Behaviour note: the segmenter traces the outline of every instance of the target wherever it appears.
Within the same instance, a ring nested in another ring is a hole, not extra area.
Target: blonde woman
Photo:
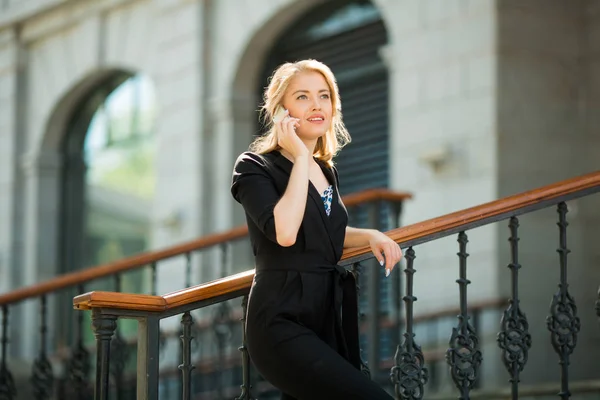
[[[263,377],[282,391],[282,399],[314,400],[354,399],[375,400],[392,398],[360,371],[356,289],[353,275],[338,265],[344,248],[369,245],[388,275],[401,257],[400,247],[380,231],[347,227],[348,217],[338,191],[338,174],[333,162],[334,154],[351,139],[342,121],[340,97],[334,75],[326,65],[314,60],[283,64],[275,71],[265,92],[263,111],[271,126],[267,134],[254,142],[249,151],[240,155],[235,164],[232,182],[232,194],[245,210],[256,266],[256,273],[250,293],[246,323],[249,353],[254,364]]]

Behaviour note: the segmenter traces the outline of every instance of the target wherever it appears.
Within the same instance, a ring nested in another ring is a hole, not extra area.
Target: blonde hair
[[[267,133],[254,141],[250,146],[250,150],[258,154],[262,154],[281,149],[273,122],[274,112],[281,103],[292,78],[296,75],[303,72],[319,72],[327,82],[331,94],[332,108],[332,123],[325,135],[319,138],[315,147],[313,156],[331,166],[333,165],[333,158],[339,150],[351,140],[350,136],[342,120],[341,103],[338,87],[333,73],[324,63],[311,59],[289,63],[285,63],[276,69],[264,93],[264,103],[261,108],[261,113],[268,127]]]

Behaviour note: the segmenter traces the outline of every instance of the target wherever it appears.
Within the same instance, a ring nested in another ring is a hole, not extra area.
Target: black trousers
[[[257,274],[250,294],[247,319],[248,350],[253,363],[261,375],[283,393],[282,400],[389,400],[394,399],[340,354],[341,332],[337,327],[334,302],[334,286],[338,281],[336,272],[306,273],[290,270],[286,271],[271,271]]]
[[[260,366],[259,371],[269,382],[282,391],[282,400],[389,400],[393,399],[389,394],[352,365],[333,349],[314,334],[306,334],[275,345],[270,351],[262,351],[254,352],[253,361]]]

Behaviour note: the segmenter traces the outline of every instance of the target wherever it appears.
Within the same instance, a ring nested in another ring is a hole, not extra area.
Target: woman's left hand
[[[399,262],[402,257],[402,252],[398,244],[386,235],[384,233],[374,230],[370,239],[368,240],[373,253],[379,262],[381,266],[385,265],[386,273],[386,278],[390,274],[396,264]]]

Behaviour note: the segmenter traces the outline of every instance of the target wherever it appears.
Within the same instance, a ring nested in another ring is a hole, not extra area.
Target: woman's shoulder
[[[252,169],[257,168],[267,169],[272,163],[274,157],[272,153],[261,154],[249,151],[247,151],[240,154],[236,160],[234,170],[250,168]]]

